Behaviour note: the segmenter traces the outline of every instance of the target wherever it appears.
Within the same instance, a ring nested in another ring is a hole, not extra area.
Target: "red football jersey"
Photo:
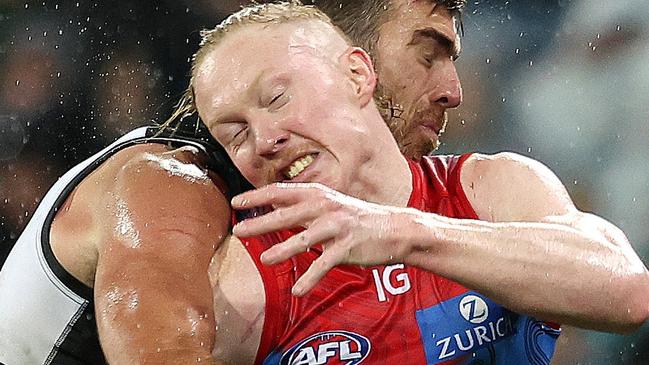
[[[290,237],[291,231],[242,240],[263,278],[266,295],[265,320],[262,337],[256,360],[256,364],[399,364],[549,364],[559,330],[542,322],[509,311],[483,296],[434,273],[401,264],[374,267],[340,266],[333,269],[304,297],[291,296],[291,287],[322,251],[313,249],[278,265],[268,266],[262,265],[258,257],[267,248]],[[413,189],[408,205],[419,210],[455,218],[479,219],[466,197],[459,180],[462,164],[470,155],[425,157],[418,163],[410,161]]]

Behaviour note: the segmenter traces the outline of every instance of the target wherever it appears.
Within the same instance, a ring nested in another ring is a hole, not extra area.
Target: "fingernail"
[[[293,286],[292,290],[292,294],[295,296],[302,296],[304,291],[303,287],[296,284],[296,285]]]
[[[276,263],[276,259],[271,252],[266,251],[261,254],[260,259],[262,262],[263,263],[267,265],[271,265]]]
[[[260,261],[261,259],[262,263],[267,264],[269,263],[268,256],[266,253],[267,252],[263,252],[260,256]]]

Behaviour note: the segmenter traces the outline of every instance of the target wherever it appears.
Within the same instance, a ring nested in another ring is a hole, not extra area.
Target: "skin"
[[[201,363],[217,364],[211,354],[216,333],[212,299],[208,294],[211,288],[207,271],[217,245],[227,233],[229,214],[228,202],[217,187],[218,177],[213,179],[202,169],[199,152],[189,149],[169,150],[165,145],[145,144],[127,148],[118,152],[80,183],[56,215],[50,234],[53,252],[66,270],[86,285],[94,288],[95,309],[100,340],[108,362],[119,364],[170,363],[184,364],[193,363],[200,359]],[[176,199],[159,199],[171,196]]]
[[[227,136],[237,135],[242,119],[248,125],[242,145],[229,151],[247,177],[260,186],[282,180],[285,165],[305,153],[317,152],[322,166],[297,179],[305,184],[273,185],[235,199],[235,208],[272,204],[278,208],[275,213],[235,226],[235,233],[244,236],[292,225],[308,226],[303,235],[276,246],[262,257],[268,263],[282,260],[316,242],[328,242],[325,259],[317,261],[293,290],[300,296],[334,265],[347,262],[365,265],[399,261],[439,273],[478,290],[520,312],[555,321],[624,332],[637,326],[647,317],[647,273],[621,232],[603,219],[577,211],[555,176],[540,164],[513,154],[476,155],[467,161],[461,179],[470,201],[484,222],[455,220],[403,208],[409,192],[409,175],[370,98],[376,81],[367,54],[314,36],[313,44],[287,30],[288,34],[255,34],[252,43],[255,52],[229,64],[217,59],[206,61],[197,89],[200,117],[209,122],[212,131],[227,147]],[[192,184],[161,174],[142,159],[145,151],[162,155],[169,152],[155,148],[121,153],[81,184],[58,217],[52,230],[54,252],[74,276],[95,288],[100,336],[109,361],[123,364],[168,361],[174,357],[181,363],[219,359],[234,363],[251,363],[255,359],[264,320],[264,285],[240,239],[231,236],[218,246],[218,241],[227,231],[227,204],[214,184]],[[286,85],[273,83],[242,101],[239,94],[255,79],[245,70],[259,70],[273,61],[278,69],[290,64],[295,83],[308,92],[285,100],[296,108],[274,107],[269,104]],[[132,229],[139,233],[142,247],[133,247],[133,236],[113,237],[122,205],[138,212]],[[166,193],[186,198],[161,210],[176,213],[166,219],[145,203]],[[408,98],[395,87],[395,100],[414,111],[425,90]],[[223,87],[212,79],[224,67],[242,78]],[[185,243],[182,256],[166,249],[177,241],[165,233],[176,229]],[[416,127],[408,129],[435,142],[438,135]],[[297,46],[274,51],[266,47],[284,40]],[[458,105],[462,95],[453,69],[441,75],[457,84]],[[395,171],[389,178],[381,174],[382,185],[374,185],[375,171]],[[485,262],[498,262],[500,271],[485,275]],[[78,247],[65,246],[70,234],[84,238]],[[391,88],[386,63],[380,64],[384,86]],[[435,109],[445,99],[429,97],[425,108]],[[233,69],[257,58],[262,63],[243,70]],[[438,61],[440,65],[452,65],[450,51]],[[317,84],[312,75],[329,78],[329,84]],[[228,56],[247,49],[230,45]],[[182,153],[181,163],[200,163]],[[178,221],[177,216],[192,217],[193,223]],[[127,199],[126,204],[116,204],[115,196]],[[313,50],[324,47],[329,51],[314,55]],[[215,95],[222,90],[234,91],[231,95]],[[320,129],[314,127],[313,120],[323,121]],[[412,136],[414,145],[426,138]],[[141,222],[161,222],[151,228]],[[433,81],[437,66],[428,70]],[[210,306],[214,309],[215,319],[209,318]],[[159,178],[174,180],[160,185]],[[205,299],[210,287],[214,298]],[[319,207],[318,216],[308,206]],[[289,49],[289,60],[280,57]],[[225,131],[216,124],[230,124]],[[209,282],[205,277],[209,258]],[[545,207],[530,212],[529,206]],[[81,218],[91,223],[80,227]],[[121,341],[128,336],[129,346]]]
[[[339,156],[349,153],[366,157],[361,160],[315,162],[293,181],[310,185],[277,184],[244,194],[231,202],[234,208],[274,205],[275,211],[262,217],[248,220],[234,227],[234,235],[244,237],[300,225],[307,230],[270,250],[262,257],[269,264],[286,259],[319,242],[324,242],[325,252],[293,288],[296,295],[304,294],[333,266],[346,263],[367,265],[400,262],[420,267],[448,277],[485,294],[513,310],[547,320],[590,328],[624,332],[634,330],[648,317],[649,275],[621,231],[603,219],[577,210],[557,177],[539,163],[515,154],[475,155],[467,160],[461,176],[461,183],[481,221],[450,219],[433,214],[372,204],[367,201],[402,208],[406,202],[377,189],[369,179],[364,180],[364,161],[372,161],[375,170],[396,172],[380,178],[384,184],[400,192],[408,191],[410,180],[398,169],[381,168],[382,164],[390,165],[394,149],[384,145],[383,132],[375,123],[376,113],[363,98],[368,92],[349,94],[348,87],[336,94],[325,86],[331,83],[331,70],[318,68],[284,45],[277,54],[272,50],[282,38],[289,45],[291,36],[282,37],[291,26],[278,26],[272,41],[254,32],[238,32],[213,51],[210,65],[200,69],[195,90],[199,112],[245,176],[257,186],[284,180],[281,173],[283,166],[311,151]],[[311,112],[296,95],[291,95],[277,110],[261,96],[242,92],[258,76],[246,74],[268,66],[288,69],[299,78],[304,67],[312,74],[301,85],[318,112]],[[334,143],[335,138],[345,138],[339,116],[332,118],[316,106],[321,104],[312,89],[324,90],[322,94],[342,105],[333,109],[347,112],[350,102],[361,110],[345,113],[345,124],[355,139],[365,136],[352,134],[363,126],[377,126],[375,143]],[[264,49],[265,58],[258,65],[240,44],[250,44],[253,50]],[[357,181],[322,175],[323,168],[342,174],[351,174]],[[341,85],[355,85],[355,72],[342,73],[348,77],[339,81]],[[347,68],[345,56],[354,52],[343,53],[338,62]],[[221,132],[235,123],[236,129],[230,134]],[[216,79],[229,87],[215,89]],[[310,128],[304,128],[305,120],[311,121]],[[383,153],[376,157],[376,144]],[[308,81],[326,85],[311,86]],[[367,118],[364,122],[349,118]],[[294,146],[309,146],[306,150]],[[614,293],[603,297],[602,292]]]
[[[394,118],[388,123],[404,155],[417,159],[433,151],[439,144],[439,137],[444,130],[447,122],[446,109],[458,107],[462,100],[462,90],[454,61],[460,52],[460,45],[454,19],[446,8],[431,1],[416,1],[394,0],[394,9],[388,21],[379,27],[379,38],[376,48],[378,62],[376,67],[382,92],[403,109],[400,118]]]
[[[239,169],[253,184],[260,186],[287,179],[282,173],[286,165],[308,153],[318,153],[315,161],[302,176],[363,197],[396,205],[405,205],[412,187],[400,182],[412,180],[408,166],[372,100],[375,81],[371,62],[364,51],[347,46],[341,38],[322,31],[322,24],[297,22],[264,28],[253,26],[229,34],[198,68],[195,77],[195,95],[199,113],[217,140],[222,143]],[[216,307],[215,313],[219,328],[228,328],[227,334],[218,330],[215,352],[218,358],[229,363],[249,363],[255,358],[262,332],[264,309],[264,287],[258,274],[239,238],[231,237],[224,242],[217,253],[238,265],[219,265],[220,259],[214,259],[210,272]],[[339,52],[323,54],[315,51],[317,44]],[[380,171],[393,171],[393,180],[380,179]],[[313,119],[323,121],[319,129]],[[215,88],[216,77],[221,85]],[[241,44],[251,45],[242,49]]]
[[[323,32],[324,24],[317,22],[298,22],[293,26],[278,26],[270,40],[279,44],[265,45],[263,54],[253,47],[240,48],[239,41],[247,41],[263,31],[262,25],[252,25],[225,38],[200,66],[195,76],[195,92],[197,109],[213,135],[223,145],[237,167],[252,184],[258,187],[280,181],[288,181],[285,172],[289,165],[297,159],[312,154],[315,159],[309,170],[291,181],[298,182],[305,180],[321,183],[363,198],[397,204],[407,201],[410,190],[396,181],[410,176],[406,161],[399,156],[391,155],[388,162],[399,167],[392,182],[381,179],[382,171],[376,171],[384,145],[392,152],[399,152],[394,146],[393,139],[370,97],[358,101],[354,93],[373,91],[375,80],[368,54],[358,48],[348,47],[342,37]],[[310,81],[314,74],[321,75],[321,82],[315,85]],[[220,85],[216,83],[215,75],[220,78],[225,73],[236,76],[223,78]],[[319,52],[322,43],[327,43],[327,52]],[[341,84],[346,86],[343,93],[339,91]],[[314,120],[324,121],[315,125]],[[330,54],[339,56],[333,60]]]

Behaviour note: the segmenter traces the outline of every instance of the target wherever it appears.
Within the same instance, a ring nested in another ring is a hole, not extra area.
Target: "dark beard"
[[[397,143],[402,154],[407,157],[418,161],[422,156],[429,155],[438,148],[440,144],[439,139],[434,141],[429,138],[422,133],[414,130],[419,127],[418,119],[413,112],[405,113],[403,106],[395,102],[394,99],[385,92],[385,88],[378,82],[375,94],[375,100],[381,114]],[[445,127],[447,118],[445,111],[441,117]]]

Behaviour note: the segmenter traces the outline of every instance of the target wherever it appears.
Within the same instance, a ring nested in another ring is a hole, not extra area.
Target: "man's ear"
[[[364,106],[373,101],[374,92],[376,85],[376,76],[372,62],[367,52],[358,47],[349,47],[341,57],[341,62],[346,68],[351,85],[361,105]]]

